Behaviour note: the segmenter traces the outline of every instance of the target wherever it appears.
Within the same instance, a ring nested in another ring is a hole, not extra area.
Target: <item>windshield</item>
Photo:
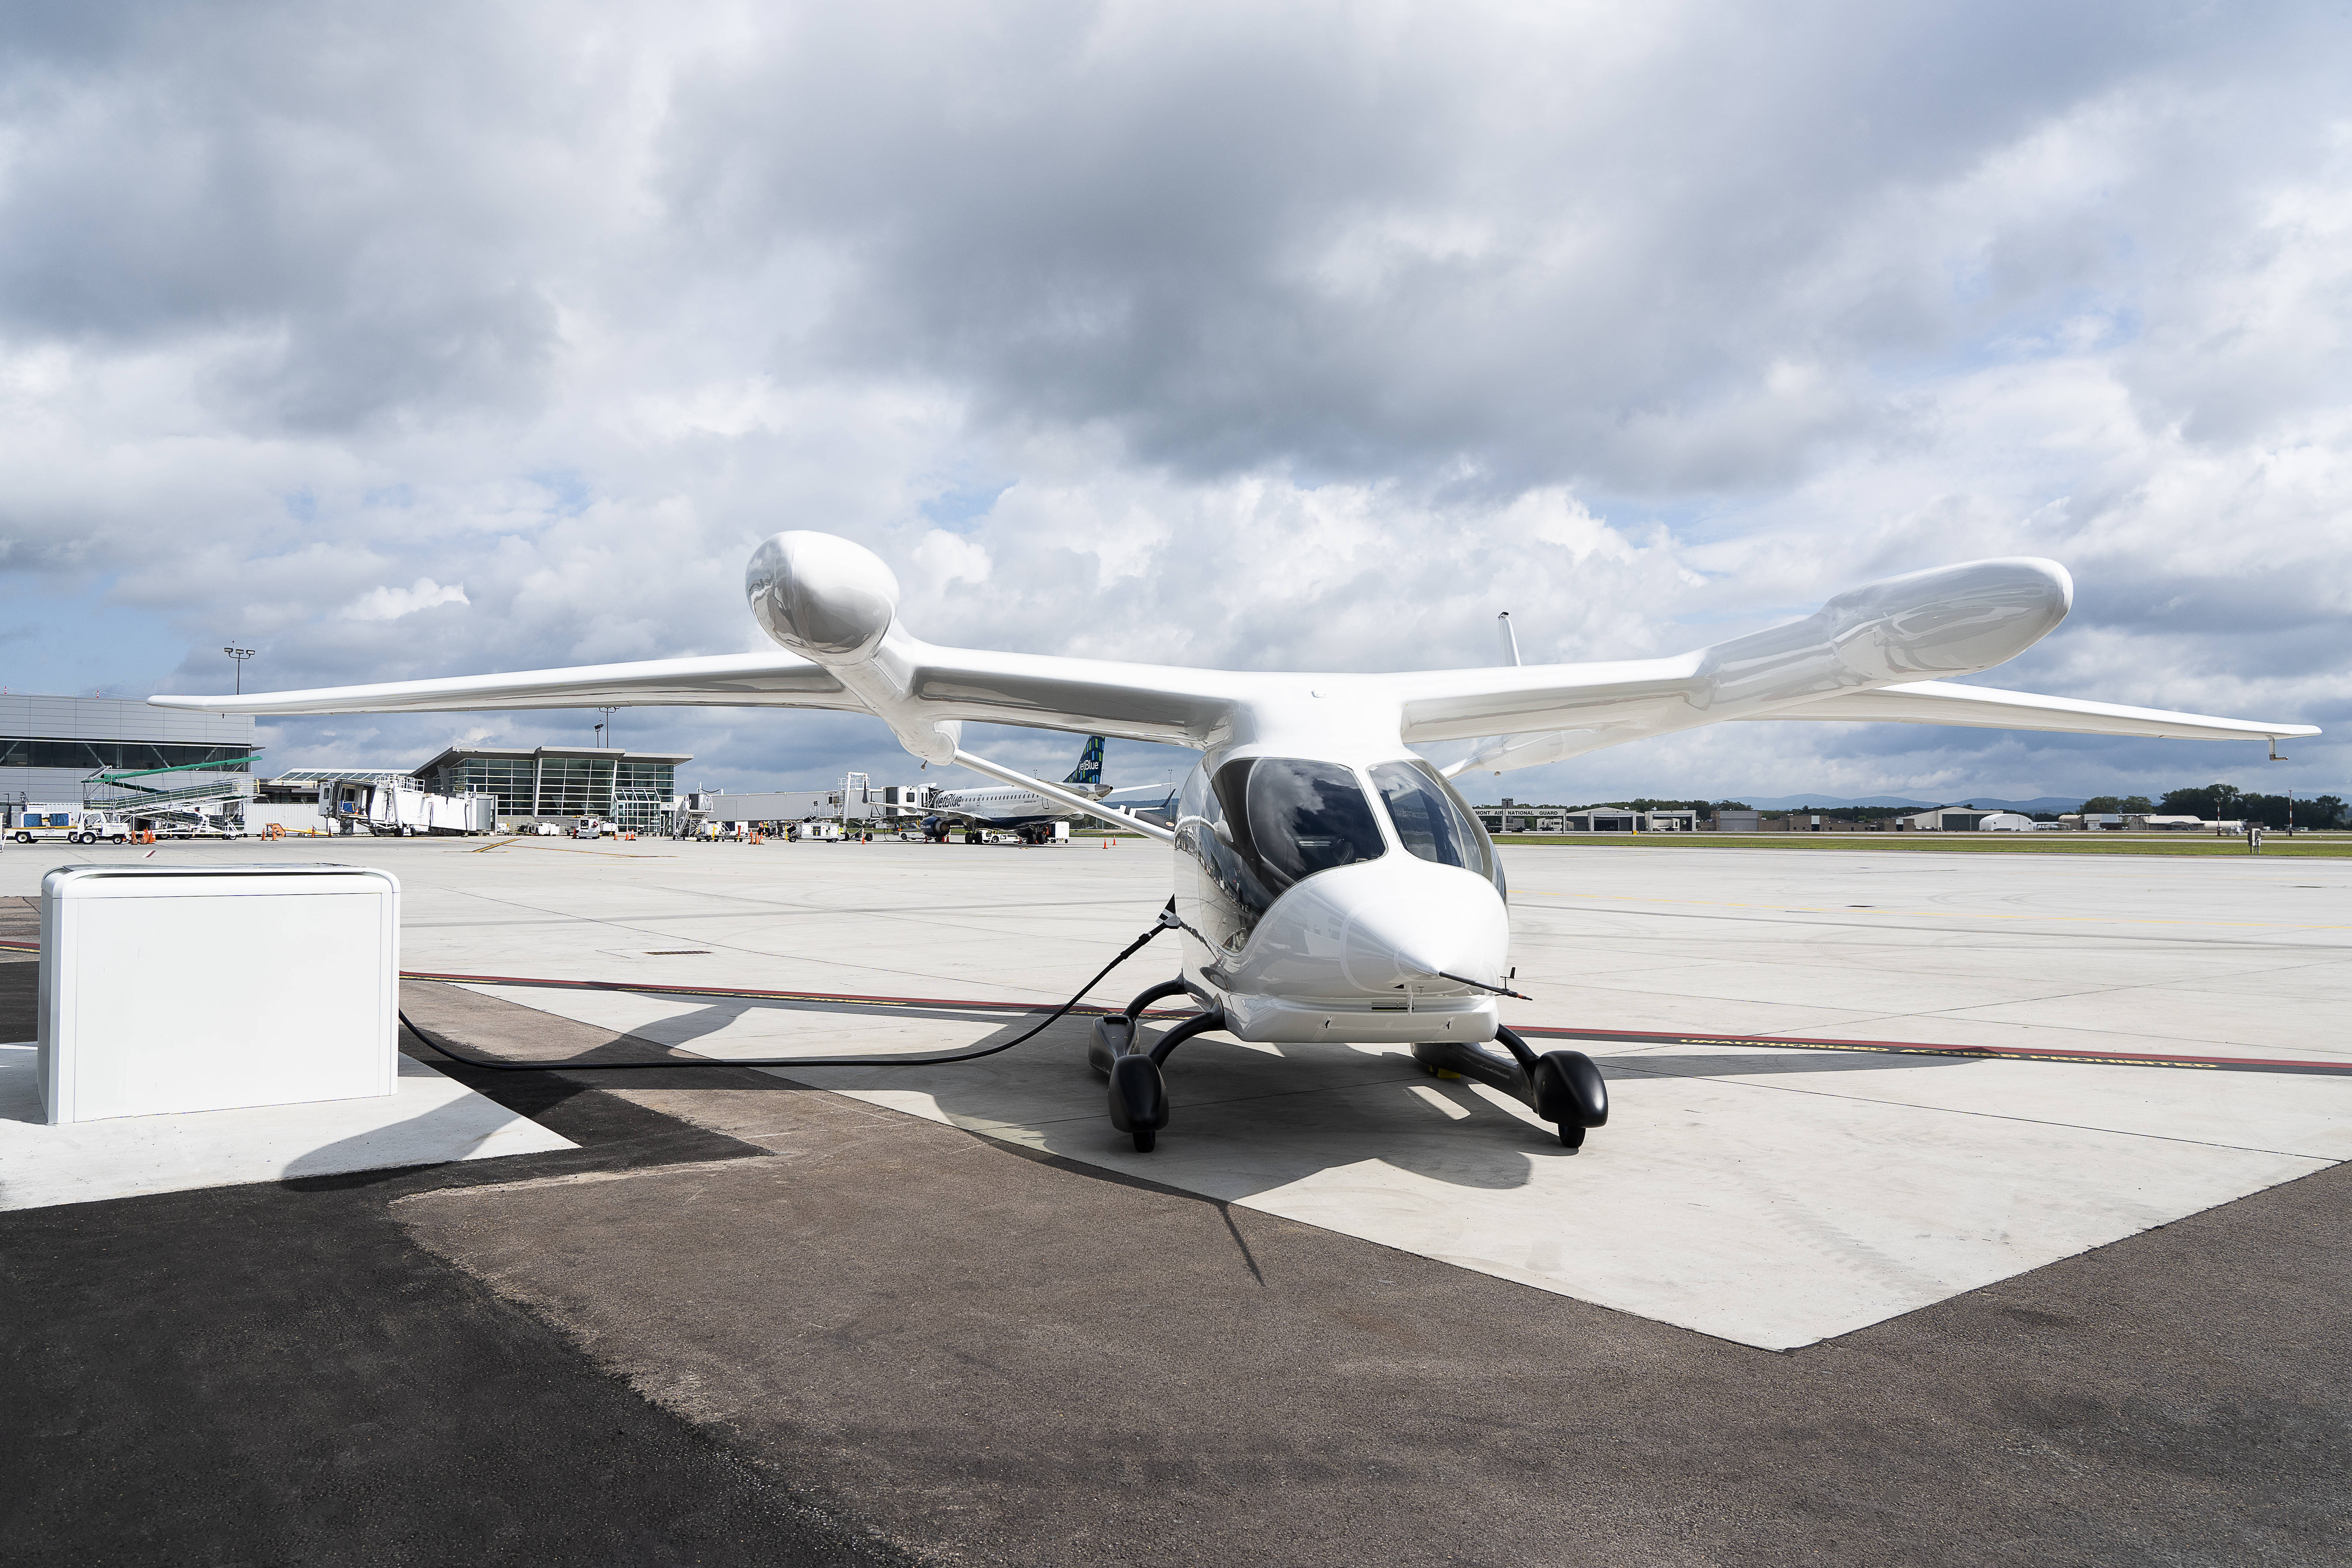
[[[1255,758],[1233,762],[1219,771],[1215,783],[1228,822],[1245,825],[1245,833],[1235,833],[1236,845],[1269,891],[1276,894],[1318,872],[1379,858],[1386,849],[1373,809],[1351,770],[1338,763],[1275,758]]]
[[[1500,891],[1504,887],[1498,858],[1485,830],[1450,786],[1428,764],[1415,761],[1381,763],[1369,769],[1404,847],[1418,858],[1464,868],[1493,880]]]

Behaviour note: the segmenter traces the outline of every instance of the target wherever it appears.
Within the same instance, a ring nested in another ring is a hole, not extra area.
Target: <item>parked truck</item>
[[[128,822],[110,814],[77,804],[28,804],[16,812],[11,826],[11,837],[21,845],[44,840],[61,840],[76,844],[94,844],[102,838],[119,844],[128,843],[132,830]]]

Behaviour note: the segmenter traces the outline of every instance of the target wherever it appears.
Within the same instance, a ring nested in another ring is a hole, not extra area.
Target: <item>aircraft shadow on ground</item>
[[[1006,1016],[1001,1011],[934,1006],[888,1005],[821,1000],[747,997],[720,999],[693,1011],[666,1018],[634,1036],[634,1039],[691,1048],[690,1042],[718,1034],[754,1014],[793,1014],[855,1018],[860,1021],[886,1023],[898,1019],[962,1022],[979,1025],[998,1024]],[[814,1028],[809,1041],[777,1045],[772,1051],[763,1048],[759,1055],[824,1055],[836,1050]],[[1005,1026],[1000,1032],[1006,1038],[1036,1021],[1033,1015]],[[929,1054],[948,1047],[924,1047],[910,1054]]]
[[[1156,1163],[1177,1185],[1213,1185],[1219,1197],[1242,1197],[1330,1170],[1375,1161],[1450,1186],[1503,1191],[1528,1185],[1539,1161],[1577,1158],[1549,1126],[1522,1120],[1464,1081],[1433,1079],[1400,1055],[1363,1055],[1340,1047],[1254,1048],[1213,1034],[1186,1042],[1165,1064],[1174,1110],[1156,1155],[1139,1155],[1108,1121],[1107,1089],[1085,1059],[1091,1018],[1064,1018],[1013,1051],[971,1063],[888,1068],[889,1049],[873,1050],[875,1068],[814,1068],[775,1083],[778,1089],[910,1090],[929,1095],[946,1117],[969,1130],[1098,1167],[1108,1159],[1121,1173],[1150,1175]],[[1746,1053],[1592,1053],[1609,1079],[1913,1071],[1975,1066],[1974,1058],[1789,1049]],[[877,1017],[873,1007],[730,997],[646,1026],[635,1040],[690,1050],[754,1014],[778,1012]],[[907,1054],[988,1049],[1035,1026],[1036,1017],[911,1008],[890,1010],[905,1017],[998,1025],[957,1044],[933,1043]],[[819,1025],[801,1037],[743,1042],[742,1056],[845,1055]]]

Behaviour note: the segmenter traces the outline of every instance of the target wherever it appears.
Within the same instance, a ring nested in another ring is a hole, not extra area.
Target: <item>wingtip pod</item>
[[[756,549],[746,568],[746,592],[753,616],[768,636],[782,647],[824,665],[855,664],[871,656],[892,625],[900,591],[893,572],[877,555],[847,539],[812,531],[789,531],[773,535]]]
[[[2074,588],[2067,569],[2053,560],[2011,556],[1914,572],[1856,588],[1830,599],[1815,617],[1850,667],[1878,679],[1917,679],[1983,670],[2020,655],[2061,624],[2071,608]]]

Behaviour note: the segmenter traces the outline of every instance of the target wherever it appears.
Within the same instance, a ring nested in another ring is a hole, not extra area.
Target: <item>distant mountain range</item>
[[[1779,797],[1737,796],[1759,810],[1779,811],[1853,806],[1924,810],[1944,805],[1968,805],[1981,809],[1994,809],[2023,813],[2071,813],[2080,810],[2083,797],[2041,797],[2021,801],[1977,795],[1942,800],[1930,800],[1887,796],[1848,798],[1811,795],[1793,795]]]

